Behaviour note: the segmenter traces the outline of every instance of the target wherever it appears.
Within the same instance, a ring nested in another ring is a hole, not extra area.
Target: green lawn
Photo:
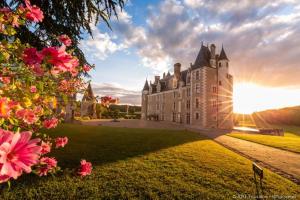
[[[284,136],[273,136],[254,134],[247,134],[235,132],[228,134],[230,136],[241,139],[254,142],[261,144],[270,146],[278,148],[295,152],[300,153],[300,127],[294,126],[282,126],[276,125],[276,127],[279,127],[284,128],[285,132]]]
[[[60,164],[64,168],[75,168],[79,163],[80,158],[85,158],[93,163],[93,174],[83,179],[77,178],[66,173],[52,177],[39,178],[33,175],[24,176],[18,181],[13,181],[11,190],[7,192],[7,187],[2,185],[0,199],[219,199],[233,199],[234,195],[243,194],[254,195],[253,175],[250,161],[226,149],[212,141],[204,138],[195,133],[182,131],[116,128],[84,126],[67,124],[49,132],[54,136],[65,135],[69,136],[69,143],[64,149],[58,150],[56,154]],[[265,169],[264,188],[266,195],[300,195],[300,187],[286,179]]]

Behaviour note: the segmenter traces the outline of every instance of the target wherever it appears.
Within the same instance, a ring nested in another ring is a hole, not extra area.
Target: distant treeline
[[[268,124],[280,124],[291,125],[300,126],[300,106],[296,106],[294,107],[290,107],[279,109],[274,109],[257,112],[250,114],[242,115],[244,114],[234,114],[234,117],[235,125],[257,126],[258,127],[268,127]]]
[[[264,123],[277,124],[296,125],[300,126],[300,106],[296,106],[294,107],[290,107],[279,109],[275,109],[258,112],[253,113],[252,115],[254,119],[257,124]]]
[[[141,106],[124,105],[110,105],[110,109],[113,111],[115,110],[119,110],[121,112],[127,112],[127,108],[128,109],[128,113],[132,113],[141,112]]]

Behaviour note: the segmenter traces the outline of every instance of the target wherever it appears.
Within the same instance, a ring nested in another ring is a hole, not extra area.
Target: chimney
[[[155,76],[155,80],[154,84],[157,84],[160,79],[160,76]]]
[[[181,64],[180,63],[176,63],[175,65],[174,63],[174,74],[177,79],[181,78],[180,77],[181,68]]]
[[[165,77],[165,71],[163,74],[163,80]]]
[[[211,58],[214,59],[215,59],[215,50],[216,46],[213,44],[210,45],[211,54]]]

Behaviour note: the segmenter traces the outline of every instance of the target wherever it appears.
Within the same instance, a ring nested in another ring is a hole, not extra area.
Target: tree
[[[102,19],[109,27],[109,21],[112,15],[118,16],[117,10],[122,10],[124,7],[124,0],[58,0],[60,1],[52,0],[31,0],[31,4],[40,8],[44,14],[44,19],[40,23],[33,26],[21,26],[15,29],[17,32],[16,37],[20,39],[23,44],[27,43],[39,49],[41,49],[46,46],[57,46],[58,42],[56,36],[64,34],[68,35],[73,42],[71,47],[74,49],[75,56],[79,59],[81,65],[86,64],[87,62],[83,53],[78,46],[84,32],[86,32],[90,35],[92,35],[92,31],[91,27],[96,24]],[[8,7],[12,10],[15,10],[19,5],[24,4],[26,0],[2,0],[0,3],[0,7]]]

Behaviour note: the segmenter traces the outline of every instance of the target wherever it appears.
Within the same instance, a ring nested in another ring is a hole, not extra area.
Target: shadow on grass
[[[47,133],[54,137],[61,136],[67,136],[69,139],[69,143],[62,149],[54,150],[52,155],[56,157],[63,168],[73,168],[78,166],[80,159],[85,159],[92,162],[94,166],[126,159],[137,156],[143,155],[148,153],[194,141],[205,139],[197,133],[183,131],[169,130],[145,129],[138,129],[120,128],[89,126],[70,124],[65,124],[55,129],[47,131]]]
[[[70,169],[71,170],[78,168],[81,159],[85,159],[93,164],[94,167],[108,163],[129,159],[133,157],[140,156],[163,149],[187,143],[205,139],[205,138],[196,133],[180,130],[139,129],[89,126],[70,124],[64,124],[53,130],[43,130],[54,138],[60,136],[67,136],[69,139],[69,143],[64,148],[56,149],[53,148],[52,153],[45,155],[50,157],[53,156],[57,158],[59,166],[64,170]],[[53,179],[51,176],[39,178],[35,175],[30,174],[28,175],[24,175],[17,180],[19,181],[13,181],[13,185],[27,186]],[[65,179],[69,172],[64,172],[62,176],[60,174],[55,178],[60,178]],[[2,185],[1,187],[7,187]]]

